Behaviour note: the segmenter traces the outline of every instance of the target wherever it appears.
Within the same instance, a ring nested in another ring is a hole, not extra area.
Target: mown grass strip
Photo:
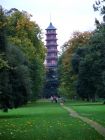
[[[72,108],[68,107],[63,104],[60,105],[69,112],[72,117],[78,118],[82,120],[84,122],[85,122],[95,129],[96,131],[104,137],[105,137],[105,127],[104,127],[98,123],[86,117],[84,117],[80,115],[74,110]]]
[[[0,111],[0,140],[71,140],[104,140],[104,138],[100,135],[93,129],[88,125],[80,120],[69,116],[68,113],[68,112],[61,108],[59,104],[55,104],[43,102],[39,103],[36,104],[36,103],[28,105],[28,106],[17,109],[11,110],[6,114]]]
[[[70,102],[66,104],[69,108],[69,105],[71,107],[82,116],[87,117],[90,119],[91,119],[99,123],[105,127],[105,105],[104,105],[101,103],[82,103],[84,102],[79,103],[77,102],[75,103]]]

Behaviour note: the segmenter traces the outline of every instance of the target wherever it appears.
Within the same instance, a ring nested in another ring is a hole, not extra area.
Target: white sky
[[[92,6],[95,0],[0,0],[0,5],[4,6],[2,7],[9,10],[11,8],[16,8],[20,10],[24,10],[33,15],[33,20],[35,20],[43,31],[44,35],[45,34],[45,30],[48,26],[50,21],[50,14],[51,16],[51,20],[54,26],[58,29],[57,31],[58,35],[57,35],[59,47],[65,43],[70,37],[70,36],[73,32],[74,31],[90,31],[94,29],[95,28],[94,23],[95,17],[99,17],[99,13],[94,12],[93,8]],[[45,38],[45,35],[44,36]]]

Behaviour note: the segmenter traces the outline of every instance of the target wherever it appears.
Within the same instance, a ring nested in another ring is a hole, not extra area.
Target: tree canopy
[[[31,15],[26,12],[27,11],[20,11],[17,9],[13,8],[8,11],[2,9],[4,8],[0,7],[0,57],[0,108],[4,110],[4,111],[8,111],[8,108],[15,108],[22,105],[27,103],[30,100],[38,98],[40,94],[43,87],[44,76],[45,74],[44,66],[45,50],[44,45],[42,41],[41,34],[41,30],[37,24],[36,23],[36,22],[31,21]]]
[[[74,97],[76,94],[75,84],[76,85],[77,74],[75,73],[76,69],[76,67],[74,72],[73,68],[74,66],[77,67],[79,61],[81,61],[78,59],[80,59],[79,55],[75,55],[75,53],[77,50],[78,48],[78,53],[80,49],[83,50],[83,46],[88,43],[90,37],[92,33],[88,32],[82,32],[84,33],[78,32],[74,32],[72,36],[69,41],[64,44],[62,48],[63,49],[63,53],[59,59],[59,68],[58,66],[59,74],[60,85],[59,88],[59,92],[63,92],[60,94],[63,94],[69,97],[70,99],[70,97]],[[77,59],[78,61],[75,61]],[[77,65],[75,65],[76,62]],[[74,60],[75,62],[74,64]]]
[[[92,32],[88,32],[80,33],[77,32],[73,34],[73,36],[68,42],[63,45],[63,53],[60,58],[59,61],[59,66],[60,82],[59,91],[65,95],[72,98],[76,97],[89,100],[96,100],[96,98],[105,98],[105,50],[105,6],[103,5],[105,1],[96,1],[96,2],[93,6],[95,11],[99,11],[103,17],[103,22],[101,22],[96,19],[95,21],[96,25],[96,29]]]

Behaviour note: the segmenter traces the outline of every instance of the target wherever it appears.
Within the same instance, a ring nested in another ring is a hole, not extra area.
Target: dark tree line
[[[34,22],[30,20],[31,17],[32,16],[25,11],[22,11],[22,12],[17,9],[13,8],[10,10],[3,10],[2,6],[0,6],[0,108],[7,112],[9,108],[16,108],[24,104],[33,99],[37,99],[40,95],[43,88],[44,76],[44,66],[43,64],[45,55],[45,51],[41,36],[41,31],[38,25]]]
[[[98,98],[104,98],[105,100],[105,19],[105,11],[104,0],[103,2],[97,1],[93,6],[95,11],[100,11],[100,12],[103,17],[103,22],[100,23],[97,19],[95,21],[96,25],[96,29],[92,32],[87,34],[86,32],[82,33],[77,33],[79,32],[74,33],[73,37],[68,42],[64,44],[63,49],[64,51],[61,57],[60,56],[59,65],[60,81],[59,92],[61,92],[62,94],[62,89],[64,91],[63,93],[68,96],[68,97],[75,98],[75,97],[84,99],[89,100],[95,100]]]

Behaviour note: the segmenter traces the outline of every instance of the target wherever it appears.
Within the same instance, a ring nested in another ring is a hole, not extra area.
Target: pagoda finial
[[[51,16],[51,12],[50,14],[50,24],[52,19]]]

